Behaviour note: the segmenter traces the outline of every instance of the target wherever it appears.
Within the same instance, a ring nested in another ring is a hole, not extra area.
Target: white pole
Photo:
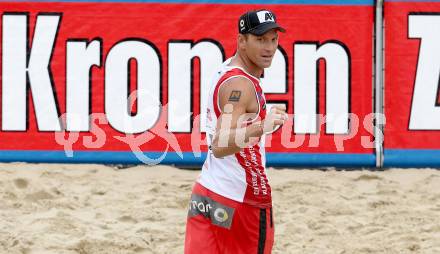
[[[384,44],[384,34],[383,11],[383,0],[376,0],[376,6],[375,35],[375,80],[374,84],[375,90],[375,119],[376,126],[375,131],[375,141],[376,163],[376,167],[383,167],[383,133],[384,125],[382,117],[384,110]]]

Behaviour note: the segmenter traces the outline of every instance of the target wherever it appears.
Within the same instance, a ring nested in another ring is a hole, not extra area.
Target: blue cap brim
[[[261,24],[260,25],[249,31],[249,33],[259,36],[260,36],[272,29],[276,29],[280,31],[281,32],[286,32],[286,30],[274,22],[269,22]]]

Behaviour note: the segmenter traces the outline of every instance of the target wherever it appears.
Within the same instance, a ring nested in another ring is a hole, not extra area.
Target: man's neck
[[[248,58],[243,54],[240,54],[238,51],[237,54],[233,57],[231,61],[231,65],[233,65],[241,67],[247,72],[252,75],[258,78],[259,78],[262,76],[263,72],[264,69],[261,68],[256,65]]]

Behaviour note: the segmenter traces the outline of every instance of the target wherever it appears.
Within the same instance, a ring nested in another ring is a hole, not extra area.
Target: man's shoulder
[[[244,77],[238,76],[226,81],[220,88],[219,95],[220,105],[232,104],[233,105],[240,105],[246,108],[253,103],[255,96],[255,90],[251,81]]]
[[[240,91],[244,96],[248,96],[253,94],[254,92],[254,88],[252,82],[252,81],[245,77],[241,76],[234,76],[224,82],[220,90],[221,95],[223,93],[229,94],[233,91]]]
[[[229,77],[238,76],[248,80],[252,83],[259,82],[259,79],[258,79],[244,70],[244,69],[238,66],[230,66],[229,68],[225,70],[223,76],[225,77]]]

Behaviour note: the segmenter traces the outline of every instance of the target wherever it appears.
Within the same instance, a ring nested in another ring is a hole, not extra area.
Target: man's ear
[[[245,48],[245,44],[247,39],[246,35],[240,34],[238,34],[237,41],[238,47],[239,49],[243,49]]]

